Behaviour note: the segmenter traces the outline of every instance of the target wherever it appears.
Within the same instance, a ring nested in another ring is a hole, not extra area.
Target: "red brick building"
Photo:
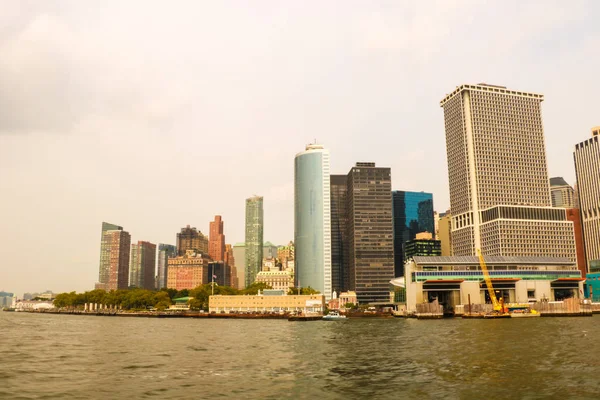
[[[216,215],[214,221],[210,222],[209,233],[209,256],[215,261],[224,261],[225,245],[225,237],[223,233],[223,222],[220,215]]]
[[[582,277],[585,278],[587,271],[587,262],[585,252],[583,237],[582,225],[581,221],[580,210],[575,208],[570,209],[566,209],[567,217],[568,220],[573,222],[577,259],[577,265],[582,274]]]

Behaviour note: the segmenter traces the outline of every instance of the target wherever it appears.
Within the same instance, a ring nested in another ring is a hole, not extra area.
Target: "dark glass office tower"
[[[389,302],[390,298],[389,281],[394,278],[394,259],[391,178],[391,168],[377,168],[374,163],[358,163],[349,172],[347,180],[347,221],[348,243],[349,289],[356,291],[359,303],[363,304],[373,302]]]
[[[349,277],[348,264],[345,255],[347,242],[346,235],[346,219],[347,185],[348,179],[347,175],[330,175],[330,181],[331,203],[331,243],[332,265],[332,288],[338,295],[342,292],[348,290],[348,283]]]
[[[415,239],[417,233],[428,232],[435,236],[434,220],[433,197],[431,193],[419,192],[395,191],[392,193],[393,203],[393,211],[395,270],[395,276],[399,277],[404,275],[404,245],[407,241]]]

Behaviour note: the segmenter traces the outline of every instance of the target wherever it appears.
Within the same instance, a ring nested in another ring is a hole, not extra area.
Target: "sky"
[[[392,168],[393,189],[432,192],[438,212],[450,208],[443,116],[439,101],[461,84],[483,82],[546,95],[542,107],[549,172],[574,184],[573,145],[588,138],[592,126],[600,125],[600,2],[590,1],[348,1],[107,1],[103,2],[0,0],[0,290],[15,292],[90,290],[97,281],[102,220],[123,226],[137,240],[175,244],[177,231],[188,224],[208,233],[209,221],[217,214],[223,217],[227,244],[244,241],[244,199],[256,194],[264,196],[264,239],[281,245],[293,239],[293,157],[315,139],[330,150],[332,174],[347,173],[356,161],[369,161]]]

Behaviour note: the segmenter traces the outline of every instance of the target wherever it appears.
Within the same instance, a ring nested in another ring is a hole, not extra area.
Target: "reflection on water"
[[[329,399],[390,398],[454,398],[477,399],[503,396],[507,398],[600,398],[600,351],[598,347],[600,318],[545,318],[521,320],[462,320],[458,319],[427,321],[397,319],[326,322],[290,322],[279,320],[206,320],[124,318],[41,315],[18,313],[0,313],[0,397],[75,399],[100,398],[233,398],[256,399],[306,398]]]

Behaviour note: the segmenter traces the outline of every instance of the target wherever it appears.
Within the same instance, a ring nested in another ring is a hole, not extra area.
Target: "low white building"
[[[416,311],[416,304],[432,302],[436,300],[448,310],[467,304],[480,304],[491,303],[478,257],[470,256],[416,256],[405,264],[405,276],[403,281],[397,278],[390,283],[399,287],[405,286],[407,312]],[[570,298],[583,298],[583,279],[575,263],[566,258],[534,257],[515,257],[489,256],[484,259],[497,297],[504,299],[505,303],[530,303],[540,301],[558,301]]]
[[[52,301],[25,300],[16,302],[15,311],[27,311],[46,310],[55,308]]]

